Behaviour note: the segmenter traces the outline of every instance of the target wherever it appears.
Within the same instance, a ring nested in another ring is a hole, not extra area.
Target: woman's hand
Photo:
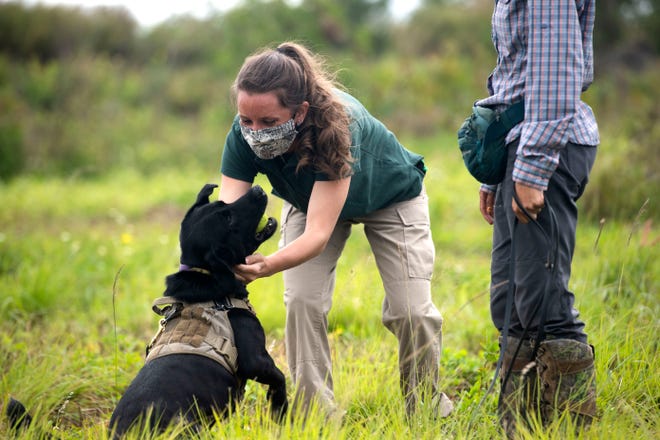
[[[271,275],[268,265],[267,258],[260,254],[256,253],[246,257],[245,263],[234,266],[235,277],[246,285],[258,278],[265,277]]]
[[[237,279],[247,284],[258,278],[269,276],[298,265],[320,254],[324,249],[336,225],[340,213],[345,203],[350,185],[350,178],[332,181],[319,181],[315,182],[308,207],[307,218],[304,233],[287,245],[271,255],[265,256],[258,254],[254,254],[247,257],[245,263],[237,265],[233,268]]]

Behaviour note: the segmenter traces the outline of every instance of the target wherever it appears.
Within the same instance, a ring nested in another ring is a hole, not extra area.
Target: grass
[[[165,169],[146,176],[130,169],[94,179],[40,179],[25,177],[0,186],[0,335],[1,365],[0,403],[11,395],[26,403],[37,422],[18,438],[35,438],[46,431],[61,439],[106,438],[107,421],[121,394],[143,363],[144,347],[157,328],[158,317],[150,311],[151,301],[162,294],[164,276],[177,270],[179,253],[177,238],[180,219],[204,183],[218,181],[214,166],[209,169]],[[443,387],[457,407],[451,418],[435,421],[426,413],[407,424],[399,391],[395,339],[380,323],[382,291],[375,265],[360,227],[356,226],[339,265],[337,286],[330,320],[337,401],[347,412],[343,425],[328,423],[315,411],[304,424],[297,418],[291,425],[275,426],[265,411],[265,388],[250,382],[245,399],[233,417],[200,434],[200,438],[392,439],[501,438],[495,415],[495,395],[490,395],[478,406],[491,380],[497,355],[496,335],[488,314],[488,283],[490,227],[479,217],[476,183],[466,174],[449,136],[408,143],[412,149],[425,152],[430,170],[426,180],[437,252],[433,289],[434,300],[444,317],[444,345],[441,366]],[[660,437],[660,364],[658,334],[660,330],[660,298],[658,290],[660,233],[655,222],[641,215],[623,222],[607,219],[603,222],[581,219],[571,286],[596,351],[599,420],[591,429],[576,437],[564,419],[543,431],[521,432],[523,439],[619,439]],[[267,332],[269,349],[281,369],[287,371],[283,339],[284,313],[281,275],[251,283],[251,299]],[[262,247],[261,252],[271,252],[278,246],[276,236]],[[279,201],[271,197],[269,214],[278,217]],[[5,419],[1,418],[0,437],[9,436]],[[173,427],[162,439],[175,438],[181,427]],[[133,438],[151,438],[143,433]]]

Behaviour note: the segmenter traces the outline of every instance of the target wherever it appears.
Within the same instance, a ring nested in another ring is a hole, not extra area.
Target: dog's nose
[[[252,187],[252,191],[254,195],[259,196],[259,197],[266,196],[266,194],[262,187],[260,185],[256,185]]]
[[[255,199],[255,200],[259,200],[268,198],[268,196],[262,187],[258,185],[254,185],[250,190],[251,197]]]

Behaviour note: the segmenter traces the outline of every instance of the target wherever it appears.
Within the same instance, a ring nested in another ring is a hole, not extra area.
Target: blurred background
[[[218,170],[225,135],[235,112],[229,97],[229,87],[245,57],[259,48],[293,39],[324,55],[341,82],[414,151],[417,139],[438,139],[438,148],[449,154],[460,154],[451,140],[476,99],[487,95],[486,79],[496,60],[489,34],[493,0],[395,0],[236,0],[221,2],[130,2],[131,9],[116,1],[84,3],[0,1],[0,189],[18,177],[72,176],[90,180],[115,169],[134,169],[145,176],[158,170],[189,165]],[[633,218],[643,205],[656,219],[659,211],[653,199],[659,192],[660,0],[598,0],[595,36],[595,83],[583,98],[594,108],[601,130],[602,146],[583,209],[587,216]],[[188,9],[168,8],[168,4],[188,4]]]

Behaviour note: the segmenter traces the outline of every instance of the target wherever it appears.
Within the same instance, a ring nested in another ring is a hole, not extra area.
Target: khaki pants
[[[442,338],[442,318],[432,301],[430,287],[435,251],[431,235],[427,197],[424,190],[418,197],[374,212],[364,217],[338,223],[326,248],[322,254],[307,262],[284,272],[286,316],[286,347],[288,363],[296,389],[296,402],[306,409],[314,398],[323,409],[332,412],[335,408],[332,375],[332,361],[327,335],[328,319],[335,282],[336,263],[350,234],[352,225],[362,223],[379,271],[385,292],[382,310],[382,322],[399,340],[399,364],[401,384],[409,412],[414,410],[422,389],[436,393]],[[282,236],[280,246],[285,246],[304,232],[306,215],[285,202],[282,211]]]

